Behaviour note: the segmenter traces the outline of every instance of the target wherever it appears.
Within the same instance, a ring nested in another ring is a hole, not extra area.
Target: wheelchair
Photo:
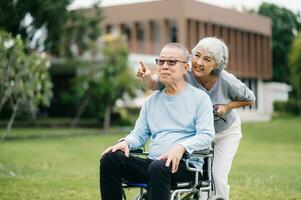
[[[214,185],[212,173],[213,151],[213,146],[211,148],[199,151],[193,152],[185,161],[186,168],[190,171],[194,172],[195,176],[193,181],[189,182],[184,182],[178,183],[171,188],[170,195],[170,200],[200,200],[205,198],[203,197],[209,198],[213,197],[214,193]],[[131,182],[124,180],[123,181],[122,185],[123,189],[123,199],[126,200],[126,196],[125,189],[138,188],[139,192],[135,198],[135,200],[147,200],[147,183],[141,183]],[[196,158],[203,158],[204,160],[203,169],[201,170],[195,168],[190,165],[191,161]],[[129,152],[133,155],[138,156],[146,156],[149,154],[141,149]],[[205,195],[204,197],[201,195]]]

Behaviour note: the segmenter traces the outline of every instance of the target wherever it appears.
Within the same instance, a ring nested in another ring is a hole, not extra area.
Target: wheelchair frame
[[[170,200],[201,200],[202,194],[207,193],[208,199],[213,197],[214,190],[214,186],[212,172],[213,152],[213,148],[193,152],[190,157],[186,159],[185,163],[187,170],[195,172],[195,177],[194,181],[190,182],[177,183],[176,187],[171,190]],[[147,200],[147,183],[136,183],[127,181],[123,181],[123,199],[126,200],[126,195],[124,189],[131,188],[140,188],[139,193],[135,200]],[[190,166],[191,158],[203,158],[204,160],[203,170],[199,170],[195,168]],[[147,156],[148,154],[147,152],[143,152],[143,150],[139,149],[131,152],[132,155],[141,156]],[[202,173],[202,178],[198,177],[200,172]]]

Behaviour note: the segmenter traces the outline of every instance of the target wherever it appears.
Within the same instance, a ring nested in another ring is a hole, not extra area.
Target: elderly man
[[[182,160],[183,154],[189,154],[196,150],[201,150],[209,147],[214,137],[213,110],[209,96],[204,92],[186,83],[184,79],[184,75],[187,71],[189,67],[188,63],[189,55],[188,50],[182,45],[178,43],[171,43],[164,46],[161,51],[160,56],[156,61],[158,68],[159,79],[165,85],[164,89],[158,91],[148,98],[141,109],[139,117],[136,122],[135,126],[131,133],[114,146],[109,147],[103,152],[100,164],[100,181],[101,195],[103,200],[121,200],[122,196],[122,178],[134,182],[143,182],[148,183],[148,194],[150,200],[169,200],[171,184],[177,182],[181,182],[193,180],[194,174],[186,169],[185,164]],[[144,146],[148,138],[150,138],[149,154],[149,158],[140,158],[129,155],[129,151]],[[201,168],[203,164],[196,162],[193,166]]]

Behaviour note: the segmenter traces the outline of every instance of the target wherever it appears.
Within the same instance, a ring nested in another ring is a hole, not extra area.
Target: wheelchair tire
[[[122,200],[126,200],[126,194],[124,189],[122,189]]]
[[[143,194],[136,197],[135,200],[147,200],[148,198],[147,199],[147,194],[145,191]]]

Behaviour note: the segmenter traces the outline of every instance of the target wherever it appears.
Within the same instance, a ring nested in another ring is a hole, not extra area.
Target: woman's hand
[[[146,78],[150,78],[151,72],[149,68],[145,65],[144,64],[142,61],[138,62],[140,63],[140,67],[139,67],[137,72],[136,75],[138,77],[143,79]]]
[[[233,109],[234,109],[242,107],[249,106],[253,104],[253,102],[247,101],[233,101],[226,104],[222,104],[214,105],[214,109],[215,108],[218,115],[222,116],[228,112],[229,112]]]
[[[222,104],[218,105],[215,105],[216,108],[217,106],[217,110],[216,111],[218,115],[223,116],[223,115],[231,110],[227,105],[223,105]]]
[[[140,66],[137,71],[136,76],[142,79],[143,86],[147,89],[152,90],[154,90],[156,88],[156,84],[157,84],[156,80],[152,77],[150,69],[145,65],[144,64],[144,63],[140,61]]]

